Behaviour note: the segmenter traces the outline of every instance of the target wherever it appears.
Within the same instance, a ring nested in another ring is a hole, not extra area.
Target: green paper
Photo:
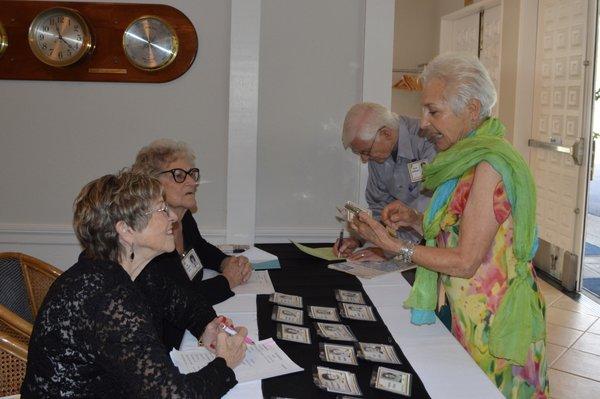
[[[328,247],[314,248],[310,247],[291,241],[297,248],[303,252],[315,257],[329,261],[339,260],[343,260],[346,258],[340,258],[336,257],[333,253],[333,247]]]

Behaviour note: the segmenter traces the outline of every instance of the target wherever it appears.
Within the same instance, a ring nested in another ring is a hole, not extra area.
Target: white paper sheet
[[[280,267],[279,261],[277,256],[255,247],[252,247],[238,255],[246,256],[250,262],[256,270],[273,269],[279,269]]]
[[[275,292],[273,285],[269,276],[268,271],[254,271],[251,276],[251,277],[247,282],[236,287],[232,290],[236,295],[245,294],[270,294]]]
[[[304,370],[294,363],[278,346],[272,338],[269,338],[258,342],[254,345],[248,345],[245,360],[233,370],[239,383],[268,378],[300,371]],[[182,374],[186,374],[197,371],[204,367],[216,357],[204,347],[192,350],[180,351],[173,349],[170,354],[172,361]]]

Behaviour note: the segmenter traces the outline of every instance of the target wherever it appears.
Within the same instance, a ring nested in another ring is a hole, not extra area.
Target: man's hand
[[[388,204],[383,210],[381,214],[381,221],[386,225],[396,230],[400,227],[410,227],[419,232],[422,232],[422,215],[412,208],[409,207],[400,201],[396,200]]]
[[[339,238],[335,243],[333,247],[333,254],[339,258],[348,258],[360,245],[359,240],[353,237],[345,238],[340,242]]]
[[[248,259],[242,255],[238,257],[228,257],[223,260],[221,264],[221,272],[226,279],[228,280],[230,288],[233,288],[243,283],[247,282],[251,275],[253,270],[251,265]]]

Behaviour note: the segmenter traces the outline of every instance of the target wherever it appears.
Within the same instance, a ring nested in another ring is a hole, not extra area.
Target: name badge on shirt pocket
[[[423,165],[427,164],[427,162],[422,160],[416,160],[418,161],[411,162],[407,164],[407,166],[411,182],[415,183],[419,182],[423,180]]]
[[[196,253],[193,248],[185,254],[182,260],[183,266],[190,280],[192,280],[197,273],[202,270],[203,266]]]

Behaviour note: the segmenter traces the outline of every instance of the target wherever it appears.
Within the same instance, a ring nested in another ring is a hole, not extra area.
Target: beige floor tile
[[[553,307],[549,307],[546,314],[547,322],[565,327],[571,328],[583,331],[587,330],[598,318],[596,317]]]
[[[597,334],[600,334],[600,319],[594,323],[588,331],[589,332]]]
[[[584,332],[577,330],[548,323],[547,326],[547,341],[548,343],[565,347],[569,347],[574,344],[577,340]]]
[[[552,366],[552,365],[568,348],[550,343],[546,343],[546,354],[548,367]]]
[[[600,356],[580,351],[573,349],[569,349],[553,364],[553,368],[562,371],[578,375],[587,378],[600,381]]]
[[[580,300],[576,301],[569,297],[565,295],[554,302],[550,306],[562,309],[594,316],[600,317],[600,305],[597,304],[589,299],[582,296]]]
[[[600,335],[595,334],[591,333],[584,333],[575,343],[571,348],[594,354],[600,356]]]
[[[548,370],[548,376],[550,384],[550,397],[554,399],[565,399],[588,398],[596,398],[600,397],[600,382],[595,381],[570,374],[553,369]]]
[[[540,289],[543,295],[545,300],[546,306],[550,306],[553,303],[558,299],[564,296],[562,292],[540,278],[538,278],[537,281]]]

